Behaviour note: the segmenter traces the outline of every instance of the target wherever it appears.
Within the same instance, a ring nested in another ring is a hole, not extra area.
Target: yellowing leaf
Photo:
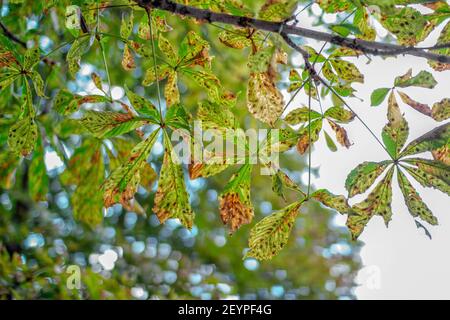
[[[290,17],[294,12],[297,6],[297,0],[267,0],[264,5],[261,9],[259,13],[259,18],[263,20],[270,21],[282,21]]]
[[[311,124],[306,126],[299,131],[300,137],[297,143],[297,151],[302,155],[307,151],[309,147],[319,139],[319,134],[322,128],[322,121],[320,120],[316,120],[311,122]],[[311,133],[311,138],[310,136]]]
[[[357,239],[369,221],[374,215],[379,215],[383,217],[387,226],[391,219],[392,213],[391,209],[392,193],[391,183],[392,181],[394,169],[392,167],[383,179],[369,195],[367,199],[353,206],[347,220],[347,225],[351,232],[353,239]]]
[[[44,158],[44,148],[42,142],[40,138],[37,144],[37,148],[33,153],[33,157],[30,164],[28,172],[29,186],[29,192],[34,201],[45,201],[47,200],[46,196],[48,191],[49,181],[47,174],[46,169]]]
[[[402,192],[407,206],[410,213],[413,217],[418,217],[434,226],[438,224],[437,218],[433,216],[432,212],[422,200],[420,196],[415,189],[402,172],[399,169],[397,172],[397,177],[400,188]]]
[[[40,49],[37,47],[33,47],[35,48],[31,48],[26,51],[24,57],[24,62],[23,67],[25,70],[29,70],[37,64],[40,60]]]
[[[285,208],[266,217],[256,224],[250,231],[249,244],[250,250],[247,252],[246,257],[253,257],[259,260],[270,260],[280,252],[287,243],[296,218],[299,210],[302,204],[302,201],[291,204]]]
[[[178,218],[186,228],[191,229],[193,225],[194,214],[189,203],[189,196],[186,190],[184,179],[182,166],[179,164],[170,142],[170,138],[165,133],[164,141],[166,152],[165,152],[159,180],[158,187],[155,197],[153,210],[161,223],[164,223],[167,219]]]
[[[336,106],[329,108],[324,114],[325,117],[328,117],[333,119],[341,123],[348,123],[352,121],[355,117],[355,114],[351,111],[347,110],[340,106]]]
[[[120,36],[124,39],[128,39],[130,36],[133,30],[134,20],[133,14],[133,10],[129,13],[124,12],[122,15],[122,19],[120,27]]]
[[[169,107],[175,104],[179,103],[180,99],[179,88],[178,90],[177,79],[177,73],[173,71],[171,71],[168,75],[167,82],[165,88],[164,94],[165,96],[167,107]]]
[[[239,170],[229,181],[219,198],[220,212],[220,216],[224,224],[229,226],[231,233],[235,232],[240,226],[251,222],[254,214],[252,205],[250,199],[251,165],[244,165]]]
[[[302,108],[295,109],[288,113],[288,114],[283,120],[287,123],[291,125],[296,125],[302,123],[308,122],[310,120],[314,120],[322,117],[321,114],[313,110],[311,110],[307,107],[300,107]]]
[[[94,136],[101,139],[104,138],[108,138],[125,134],[142,126],[148,122],[144,119],[133,116],[132,114],[106,111],[101,112],[88,110],[85,114],[84,118],[80,119],[81,124]]]
[[[445,44],[450,42],[450,22],[447,22],[446,26],[443,28],[436,44],[439,45]],[[450,64],[448,63],[444,63],[436,61],[428,61],[429,65],[435,70],[437,71],[441,71],[450,70]],[[450,48],[443,48],[441,49],[431,51],[438,54],[446,55],[450,55]]]
[[[442,121],[447,120],[450,116],[450,99],[446,98],[434,104],[432,108],[432,117],[437,121]]]
[[[124,49],[122,61],[122,63],[121,63],[124,70],[128,71],[136,68],[136,66],[134,58],[132,53],[128,45],[125,44]]]
[[[407,73],[404,75],[397,77],[394,82],[396,87],[402,87],[402,88],[414,86],[417,87],[421,87],[431,89],[437,85],[437,81],[436,81],[431,73],[427,71],[421,71],[416,75],[412,77],[412,69],[409,69]]]
[[[158,46],[162,53],[168,58],[170,63],[174,65],[176,64],[178,60],[178,56],[170,42],[161,34],[159,36],[158,42]]]
[[[335,59],[330,60],[330,61],[338,76],[343,80],[347,82],[355,82],[364,83],[364,77],[353,63],[344,60],[336,59]]]
[[[402,115],[393,92],[392,91],[389,98],[388,109],[388,115],[387,115],[389,122],[383,129],[382,135],[383,141],[388,151],[393,158],[397,157],[404,145],[408,137],[409,129],[408,124]]]
[[[347,202],[347,199],[342,195],[337,196],[325,189],[321,189],[316,191],[310,196],[314,199],[318,201],[324,205],[325,206],[334,209],[339,212],[343,214],[345,214],[349,212],[351,208]]]
[[[404,103],[408,104],[410,106],[421,113],[428,116],[431,116],[431,110],[429,106],[425,104],[420,103],[416,101],[411,98],[406,94],[402,92],[398,91],[399,94]]]
[[[141,174],[149,164],[146,162],[149,156],[152,148],[158,136],[159,130],[157,130],[152,133],[148,137],[133,148],[127,160],[119,167],[113,171],[104,184],[104,193],[103,198],[105,207],[109,207],[119,202],[126,207],[130,207],[129,201],[133,198],[141,179]]]
[[[146,71],[143,82],[142,83],[143,86],[148,86],[152,84],[152,83],[156,81],[155,67],[153,66],[146,70]],[[168,66],[169,65],[158,65],[156,68],[157,73],[158,77],[158,81],[161,81],[168,77],[168,76],[171,71]]]
[[[349,193],[349,197],[352,197],[358,194],[363,193],[367,190],[384,171],[390,163],[389,161],[385,161],[380,163],[372,162],[365,162],[359,165],[354,169],[350,172],[346,179],[345,187]]]
[[[16,153],[25,157],[30,154],[33,150],[37,140],[38,136],[38,128],[34,118],[30,117],[25,117],[17,122],[11,126],[9,131],[8,138],[8,144],[12,151]]]
[[[150,118],[153,122],[153,123],[157,123],[161,120],[157,109],[156,108],[149,100],[142,97],[132,91],[126,86],[125,87],[125,91],[128,98],[129,99],[131,104],[136,111],[141,114],[145,116]]]
[[[329,123],[333,131],[335,132],[337,140],[343,147],[349,148],[351,145],[350,141],[349,141],[347,133],[345,129],[334,122],[328,119],[328,123]]]
[[[283,111],[284,104],[282,95],[276,87],[273,81],[270,77],[268,73],[252,73],[249,80],[247,92],[247,106],[249,111],[255,118],[272,126],[273,126],[281,115]]]
[[[403,157],[428,151],[432,151],[442,147],[446,145],[450,138],[450,124],[446,123],[438,127],[416,139],[407,145],[400,155],[400,157]]]

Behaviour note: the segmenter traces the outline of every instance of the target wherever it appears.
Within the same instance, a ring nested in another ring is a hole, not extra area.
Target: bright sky
[[[365,244],[361,251],[361,256],[364,267],[360,272],[357,279],[360,285],[356,290],[356,294],[359,299],[450,299],[450,198],[436,189],[425,189],[413,182],[422,197],[439,221],[439,226],[426,226],[434,239],[428,239],[423,230],[418,230],[413,219],[409,213],[395,179],[393,190],[393,218],[387,230],[381,217],[373,217],[360,238]],[[335,194],[347,194],[344,185],[346,177],[351,170],[363,161],[378,161],[387,159],[385,152],[363,126],[356,120],[351,124],[345,126],[354,145],[349,150],[341,148],[335,153],[328,150],[323,135],[316,145],[312,157],[313,167],[320,167],[320,177],[312,180],[317,188],[327,188]],[[382,129],[386,122],[387,102],[378,107],[370,107],[370,94],[374,89],[382,87],[391,87],[396,76],[402,75],[412,67],[414,75],[423,70],[431,71],[425,59],[406,56],[386,59],[376,58],[368,65],[367,58],[351,59],[365,76],[365,84],[355,84],[356,94],[363,102],[355,98],[346,100],[350,105],[379,137]],[[402,90],[414,99],[431,104],[449,96],[450,71],[434,74],[439,84],[433,90],[417,88]],[[434,128],[439,124],[402,103],[397,97],[410,127],[410,133],[407,143]],[[290,109],[295,108],[307,103],[307,98],[303,95],[295,99]],[[301,26],[307,26],[308,17],[302,14],[300,18]],[[357,196],[351,200],[352,205],[362,200],[364,196]],[[432,35],[435,40],[440,31],[438,28]],[[432,45],[434,41],[429,41],[420,45]],[[344,225],[346,217],[337,219]],[[326,101],[324,107],[330,107],[330,102]],[[333,132],[325,125],[328,134]]]

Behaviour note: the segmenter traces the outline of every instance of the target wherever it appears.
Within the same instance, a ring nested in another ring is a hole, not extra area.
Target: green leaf
[[[375,90],[374,90],[371,95],[371,106],[379,106],[385,99],[390,90],[390,88],[379,88]]]
[[[316,1],[323,10],[327,13],[333,13],[347,11],[351,10],[354,8],[354,4],[350,1],[336,0],[318,0]]]
[[[279,196],[285,200],[286,200],[285,195],[284,196],[285,189],[290,189],[300,193],[302,196],[306,197],[305,193],[300,189],[300,188],[286,173],[279,169],[277,169],[275,173],[275,174],[272,175],[272,190]]]
[[[66,7],[65,20],[65,24],[66,28],[71,29],[80,29],[81,27],[80,14],[81,12],[79,6],[75,5],[71,5]]]
[[[36,149],[33,153],[33,157],[30,164],[28,172],[29,186],[29,192],[31,196],[34,201],[47,201],[46,196],[48,192],[49,180],[47,175],[45,163],[44,158],[44,148],[42,142],[42,138],[39,138]]]
[[[94,136],[101,139],[117,136],[130,132],[142,126],[147,123],[147,120],[133,116],[132,114],[107,111],[94,111],[90,110],[85,113],[85,116],[80,121],[83,126]]]
[[[154,66],[152,66],[148,69],[147,69],[143,80],[142,83],[143,86],[148,86],[155,82],[156,81],[155,68]],[[158,81],[161,81],[168,77],[169,73],[170,74],[171,70],[168,65],[164,64],[165,65],[160,65],[156,66],[157,73],[158,75]]]
[[[161,34],[159,34],[158,42],[158,46],[161,51],[167,58],[172,65],[176,64],[178,60],[178,56],[174,48],[170,42]]]
[[[442,121],[447,120],[450,116],[450,100],[449,98],[445,98],[439,102],[435,103],[432,108],[432,118],[436,120],[437,121]]]
[[[347,123],[351,122],[355,118],[355,114],[351,111],[345,109],[341,106],[335,106],[330,108],[325,112],[324,116],[327,117],[331,118],[341,123]]]
[[[130,207],[129,203],[136,192],[141,179],[141,174],[146,166],[150,166],[147,161],[153,146],[158,137],[159,129],[151,133],[148,137],[133,148],[126,161],[119,167],[113,171],[104,184],[104,190],[103,199],[105,207],[110,207],[116,203],[120,203],[126,207]]]
[[[289,112],[283,120],[287,123],[291,125],[298,125],[298,124],[307,122],[311,119],[312,120],[317,119],[322,117],[323,116],[319,113],[313,110],[311,110],[307,107],[303,107],[301,108],[295,109]]]
[[[345,214],[349,212],[351,208],[350,207],[345,196],[341,195],[338,196],[333,194],[327,190],[325,189],[321,189],[316,191],[310,196],[321,203],[325,206],[333,209],[341,213],[341,214]]]
[[[163,162],[160,174],[160,178],[158,184],[158,188],[155,197],[153,210],[161,223],[164,223],[167,219],[178,218],[186,228],[191,229],[193,225],[194,214],[189,203],[189,196],[186,190],[182,167],[178,162],[177,156],[173,153],[173,149],[170,140],[166,132],[164,137],[165,151]]]
[[[411,164],[418,167],[421,170],[438,178],[442,180],[448,184],[450,184],[450,166],[440,161],[431,160],[427,159],[415,158],[409,158],[404,160],[404,162]]]
[[[355,82],[364,83],[364,77],[353,63],[344,60],[338,59],[332,59],[330,61],[339,78],[347,82]]]
[[[132,9],[130,13],[125,12],[122,14],[122,18],[120,28],[120,36],[124,39],[128,39],[130,36],[133,30],[134,22],[133,10]]]
[[[61,177],[62,183],[66,185],[73,184],[76,188],[70,199],[73,210],[74,217],[77,221],[81,221],[93,227],[101,223],[103,216],[103,209],[102,194],[100,190],[104,177],[104,163],[99,140],[87,138],[83,140],[82,145],[76,149],[68,164],[68,168]]]
[[[379,215],[383,217],[387,226],[392,216],[391,206],[392,196],[392,189],[391,184],[393,176],[394,168],[393,166],[386,175],[369,195],[367,199],[353,206],[347,220],[347,225],[351,232],[353,239],[357,239],[362,232],[369,221],[374,215]]]
[[[209,43],[200,37],[197,33],[193,31],[189,31],[181,43],[179,49],[178,55],[181,60],[179,64],[185,67],[199,66],[206,67],[204,66],[210,67],[211,56],[209,56],[209,51],[210,47]]]
[[[383,141],[388,151],[395,160],[403,147],[408,137],[409,131],[408,123],[404,118],[400,110],[394,94],[392,91],[389,98],[388,107],[388,112],[387,116],[389,121],[387,125],[383,128],[382,135]]]
[[[335,143],[328,133],[325,130],[324,133],[326,141],[327,147],[331,150],[329,151],[335,152],[337,151],[337,147]]]
[[[241,49],[252,46],[253,42],[252,43],[252,39],[251,35],[249,38],[249,30],[251,29],[234,29],[232,30],[228,30],[222,31],[219,35],[219,40],[225,45],[231,48],[240,49]]]
[[[428,151],[432,151],[440,148],[446,145],[450,138],[450,124],[446,123],[438,127],[416,139],[409,143],[405,148],[400,155],[400,157],[403,157]]]
[[[63,115],[69,115],[77,111],[83,104],[92,103],[92,104],[99,103],[103,103],[108,102],[108,98],[104,96],[98,95],[88,95],[84,96],[76,95],[72,93],[67,90],[63,89],[58,92],[53,101],[53,108],[59,113]]]
[[[254,72],[261,73],[267,71],[271,62],[271,60],[275,52],[275,47],[273,46],[269,46],[264,48],[249,56],[248,63],[248,65],[250,72]]]
[[[8,136],[8,144],[12,151],[19,155],[26,156],[30,154],[33,150],[35,146],[38,136],[38,127],[34,118],[28,116],[14,123],[10,128]]]
[[[432,89],[437,85],[437,81],[436,81],[431,73],[427,71],[420,71],[416,76],[412,77],[412,69],[409,69],[407,73],[404,75],[396,78],[394,82],[395,86],[404,88],[413,86],[427,88]]]
[[[426,20],[425,16],[419,11],[410,7],[405,7],[401,8],[393,8],[387,15],[383,14],[380,21],[383,26],[397,37],[397,40],[401,45],[412,46],[423,40],[429,33],[433,29],[434,25]]]
[[[442,30],[440,35],[437,41],[436,45],[441,45],[450,42],[450,20]],[[441,71],[450,70],[450,64],[448,63],[444,63],[436,61],[433,61],[429,60],[428,62],[431,67],[435,70],[437,71]],[[450,55],[450,48],[441,48],[443,49],[433,50],[432,52],[443,55]]]
[[[199,107],[197,113],[198,119],[202,121],[202,129],[205,130],[211,129],[218,130],[225,133],[226,129],[231,129],[236,127],[236,121],[235,117],[233,113],[230,109],[224,107],[220,104],[208,101],[204,101],[199,103]]]
[[[233,175],[225,187],[223,192],[219,197],[219,206],[221,221],[230,228],[230,233],[234,232],[243,225],[252,222],[254,211],[250,198],[251,172],[252,166],[247,164],[241,167],[236,174]]]
[[[24,64],[23,66],[24,70],[28,70],[28,71],[32,68],[37,64],[39,63],[40,59],[40,49],[37,47],[33,47],[35,48],[31,48],[26,51],[24,57]]]
[[[161,119],[160,118],[158,111],[154,105],[148,100],[144,98],[133,92],[125,85],[125,91],[128,98],[133,108],[139,113],[151,119],[154,124],[159,123]]]
[[[69,72],[72,77],[75,77],[80,68],[80,64],[81,56],[88,51],[91,45],[90,38],[86,36],[84,36],[75,40],[69,50],[67,54],[66,59],[68,64]]]
[[[30,74],[30,77],[32,81],[36,91],[37,95],[41,97],[45,97],[45,95],[44,88],[45,90],[44,82],[42,78],[38,72],[34,71],[33,70]]]
[[[295,0],[271,0],[267,1],[261,9],[258,15],[260,19],[268,21],[282,21],[290,17],[294,12],[299,2]]]
[[[434,188],[440,190],[450,196],[450,187],[449,183],[445,181],[440,177],[435,175],[434,172],[430,173],[425,171],[420,168],[410,167],[403,166],[412,177],[417,181],[424,187]],[[447,169],[448,171],[448,166]],[[448,172],[447,175],[448,177]]]
[[[438,223],[437,218],[433,216],[432,212],[422,200],[420,196],[415,189],[402,172],[398,169],[397,176],[399,186],[402,192],[407,206],[410,213],[413,217],[418,217],[432,225],[437,225]]]
[[[16,168],[19,162],[19,158],[15,154],[8,152],[2,152],[0,155],[0,188],[7,190],[11,188],[13,184],[13,179],[15,171],[16,173]]]
[[[388,166],[392,162],[388,161],[378,162],[365,162],[359,165],[354,169],[350,172],[346,179],[345,186],[346,189],[349,193],[349,197],[352,197],[358,194],[364,193],[375,181],[384,171]]]
[[[221,98],[221,85],[220,81],[214,74],[209,71],[201,70],[191,70],[183,69],[183,72],[193,79],[195,83],[196,83],[202,87],[207,90],[208,95],[209,99],[215,102],[220,102]]]
[[[183,105],[181,104],[177,104],[172,106],[172,107],[168,109],[165,120],[165,124],[175,130],[176,129],[184,129],[190,131],[190,116],[186,111]]]
[[[268,73],[251,73],[248,85],[247,94],[247,106],[250,113],[257,119],[274,127],[275,123],[282,114],[284,106],[283,97]]]
[[[274,213],[258,222],[250,231],[249,244],[250,249],[247,253],[245,257],[253,257],[259,260],[270,260],[279,253],[288,242],[289,236],[293,227],[300,208],[304,200],[294,203],[279,211]]]

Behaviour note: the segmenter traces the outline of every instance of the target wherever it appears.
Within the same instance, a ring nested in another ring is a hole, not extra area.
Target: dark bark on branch
[[[4,35],[10,39],[11,40],[19,44],[24,48],[26,49],[27,47],[26,43],[18,38],[11,32],[9,30],[1,21],[0,23],[0,27],[2,30]]]
[[[251,27],[260,30],[289,35],[294,35],[326,42],[360,51],[366,54],[386,56],[393,56],[402,54],[406,54],[444,63],[450,63],[450,56],[436,54],[427,50],[435,48],[428,48],[407,47],[399,45],[348,38],[343,37],[323,32],[296,26],[289,25],[285,22],[276,22],[268,21],[246,17],[214,12],[177,3],[171,0],[134,0],[137,4],[143,7],[159,9],[177,14],[211,22],[217,22],[232,25],[239,27]],[[450,44],[437,46],[436,48],[450,47]]]

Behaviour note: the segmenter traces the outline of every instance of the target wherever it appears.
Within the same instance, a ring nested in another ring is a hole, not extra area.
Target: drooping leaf
[[[247,92],[247,98],[248,110],[255,118],[272,126],[273,126],[281,115],[284,107],[283,97],[279,90],[276,88],[275,84],[268,73],[252,73],[249,80]]]
[[[75,112],[84,104],[91,103],[95,104],[96,103],[103,103],[108,102],[108,98],[104,96],[100,95],[89,95],[83,96],[77,95],[72,93],[67,90],[63,89],[58,92],[53,101],[53,109],[59,113],[63,115],[69,115]]]
[[[141,173],[145,166],[149,166],[147,160],[150,154],[152,148],[158,136],[159,130],[157,130],[152,133],[144,140],[135,146],[124,163],[113,171],[105,182],[103,187],[104,189],[103,200],[105,207],[110,207],[116,203],[120,203],[126,207],[130,207],[129,201],[130,202],[136,192],[141,179]]]
[[[324,133],[326,141],[327,147],[331,150],[329,151],[335,152],[337,151],[337,147],[335,143],[329,134],[325,131],[324,132]]]
[[[402,192],[407,206],[410,213],[413,217],[418,217],[432,225],[437,225],[438,223],[437,219],[432,213],[428,207],[422,200],[422,199],[415,189],[402,172],[399,169],[397,172],[397,177],[399,186]]]
[[[359,165],[350,172],[346,179],[345,187],[349,193],[349,197],[352,197],[358,194],[364,193],[375,181],[384,171],[388,166],[392,162],[388,161],[378,163],[376,162],[365,162]]]
[[[350,141],[348,137],[347,132],[342,126],[340,126],[336,123],[335,122],[328,119],[328,123],[329,123],[333,131],[335,132],[337,141],[344,147],[348,149],[351,145]]]
[[[437,85],[437,81],[436,81],[431,73],[427,71],[421,71],[416,75],[412,77],[412,69],[409,69],[407,73],[402,76],[397,77],[394,82],[395,86],[404,88],[413,86],[427,88],[432,89]]]
[[[408,124],[402,114],[400,110],[394,94],[392,91],[389,98],[388,107],[388,122],[383,129],[382,134],[383,141],[388,151],[393,158],[397,158],[407,139],[408,138],[409,130]]]
[[[375,90],[374,90],[371,95],[371,106],[379,106],[385,99],[390,90],[390,88],[379,88]]]
[[[43,97],[45,97],[44,89],[44,82],[42,78],[38,72],[37,71],[33,71],[30,73],[30,77],[32,81],[36,92],[38,96]]]
[[[86,53],[89,48],[91,44],[90,38],[86,36],[84,36],[75,40],[69,50],[67,54],[66,58],[68,65],[69,71],[72,77],[75,77],[76,74],[80,68],[80,61],[83,54]]]
[[[304,193],[296,183],[284,172],[280,169],[277,169],[275,173],[275,174],[272,175],[272,190],[279,196],[286,200],[285,195],[284,196],[285,189],[290,189],[295,191],[301,194],[302,196],[306,196]]]
[[[231,234],[234,232],[243,225],[251,222],[253,218],[254,212],[250,197],[251,169],[252,169],[251,165],[247,164],[239,169],[237,173],[232,176],[219,198],[219,207],[221,220],[224,224],[229,226]]]
[[[167,82],[165,88],[164,94],[166,101],[167,106],[169,107],[180,102],[180,96],[177,81],[177,73],[173,71],[170,71],[168,75]]]
[[[428,105],[420,103],[416,101],[411,98],[406,94],[402,92],[398,91],[399,94],[404,103],[408,104],[410,106],[421,113],[428,116],[431,116],[431,109]]]
[[[371,218],[375,215],[379,215],[383,217],[386,225],[388,225],[392,215],[391,207],[392,195],[392,189],[391,184],[394,170],[393,166],[386,175],[369,195],[367,199],[353,206],[351,211],[348,216],[347,225],[351,232],[353,239],[358,238]]]
[[[133,30],[134,21],[133,10],[131,10],[130,13],[126,12],[123,13],[120,28],[120,36],[124,39],[128,39],[130,36]]]
[[[157,191],[155,197],[153,210],[161,223],[164,223],[167,219],[178,218],[186,228],[191,229],[193,225],[194,214],[190,206],[188,193],[187,193],[181,164],[177,164],[178,160],[173,152],[172,146],[170,142],[170,139],[166,133],[164,138],[165,150],[163,163],[161,168]]]
[[[310,197],[318,201],[324,205],[325,206],[334,209],[342,214],[345,214],[349,212],[351,208],[350,207],[348,203],[346,198],[342,195],[337,196],[325,189],[321,189],[316,191]]]
[[[320,120],[316,120],[311,122],[311,123],[304,127],[299,131],[300,137],[297,143],[297,151],[302,155],[307,151],[311,143],[311,145],[315,143],[319,138],[319,134],[322,129],[322,121]]]
[[[280,252],[287,243],[296,218],[299,210],[302,204],[302,200],[294,203],[279,211],[274,213],[258,222],[250,231],[249,242],[250,250],[247,252],[246,257],[253,257],[259,260],[270,260]]]
[[[126,44],[125,43],[122,61],[121,63],[124,70],[128,71],[132,70],[136,68],[136,65],[134,57],[128,45]]]
[[[436,128],[416,139],[409,143],[405,148],[400,155],[400,157],[403,157],[428,151],[432,151],[442,147],[446,145],[450,138],[450,124],[446,123]]]

